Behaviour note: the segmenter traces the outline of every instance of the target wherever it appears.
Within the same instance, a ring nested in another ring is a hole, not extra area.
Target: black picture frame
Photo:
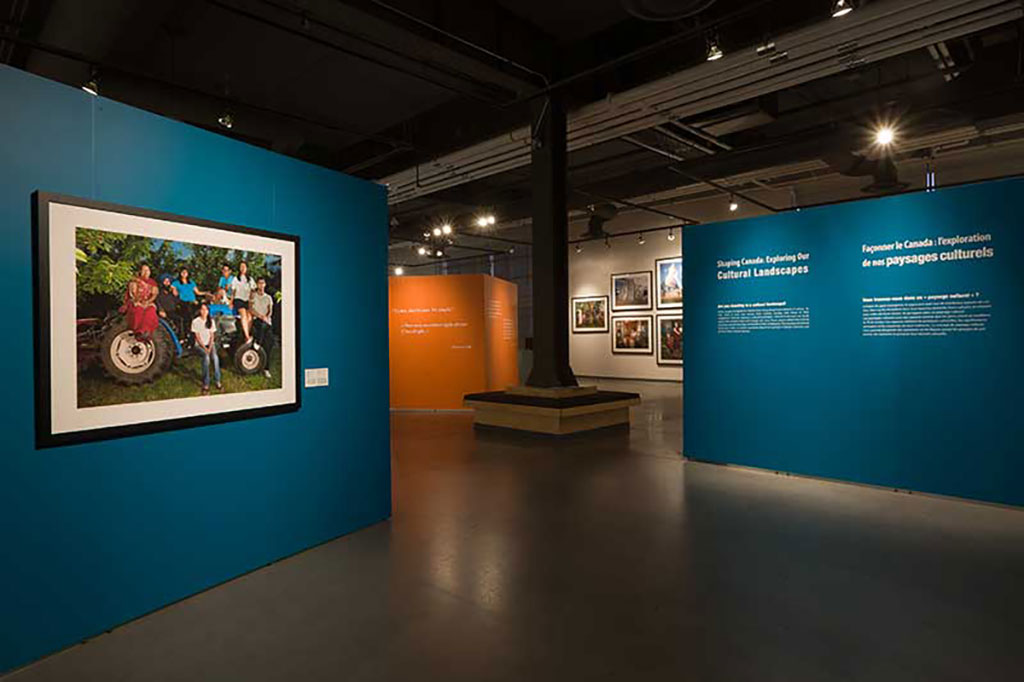
[[[656,315],[655,320],[656,352],[656,361],[659,366],[671,366],[682,367],[684,362],[682,358],[677,360],[664,358],[662,352],[662,320],[674,320],[679,319],[681,329],[684,322],[683,309],[679,309],[675,312]],[[681,337],[680,342],[682,347],[683,342]]]
[[[650,270],[629,272],[615,273],[611,275],[610,301],[611,305],[611,309],[612,313],[623,312],[648,311],[653,309],[655,292],[654,289],[654,272]],[[646,278],[647,282],[647,303],[642,305],[618,305],[616,302],[616,291],[615,284],[617,278],[631,277],[640,275]]]
[[[33,268],[33,308],[36,447],[40,449],[129,437],[289,413],[300,410],[302,401],[301,366],[301,345],[300,238],[295,235],[225,223],[194,217],[37,190],[31,196]],[[231,411],[196,415],[59,433],[53,433],[51,405],[52,398],[50,348],[52,333],[50,326],[50,278],[49,255],[50,239],[49,208],[54,203],[180,223],[200,227],[289,241],[294,244],[294,328],[295,396],[293,402]]]
[[[655,259],[655,291],[654,295],[657,309],[670,311],[681,310],[683,306],[682,267],[683,269],[683,255],[666,258]],[[678,262],[680,271],[680,300],[677,302],[666,303],[662,301],[662,264],[669,264],[674,262]]]
[[[621,315],[611,319],[611,352],[615,355],[635,355],[648,356],[654,353],[655,334],[654,315]],[[642,349],[632,348],[621,348],[617,347],[617,336],[616,323],[630,320],[641,320],[647,322],[647,347]]]
[[[574,334],[597,334],[608,333],[610,329],[610,322],[611,316],[609,295],[595,295],[593,296],[582,296],[572,297],[570,301],[570,314],[571,332]],[[601,328],[582,328],[577,326],[576,319],[576,303],[579,301],[595,301],[597,300],[603,300],[604,304],[605,318],[605,325]]]

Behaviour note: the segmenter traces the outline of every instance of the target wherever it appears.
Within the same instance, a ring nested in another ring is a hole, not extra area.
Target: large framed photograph
[[[682,256],[678,257],[656,260],[657,296],[657,308],[662,309],[682,308],[683,304],[683,271]]]
[[[609,329],[609,313],[608,308],[609,296],[590,296],[588,297],[575,297],[571,299],[572,309],[572,333],[607,333]]]
[[[648,310],[652,309],[652,271],[647,271],[626,273],[611,274],[612,311]]]
[[[36,445],[45,447],[187,427],[293,411],[300,407],[299,376],[299,239],[294,236],[37,191],[33,203],[36,291]]]
[[[657,315],[657,324],[658,342],[656,355],[658,365],[676,365],[681,366],[683,362],[683,315],[681,310],[678,314]]]
[[[652,333],[653,317],[649,316],[623,316],[613,318],[612,352],[616,354],[653,354]]]

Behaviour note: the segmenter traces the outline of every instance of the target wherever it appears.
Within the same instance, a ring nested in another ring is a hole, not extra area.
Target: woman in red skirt
[[[157,311],[155,302],[159,291],[156,281],[152,279],[150,267],[146,264],[142,264],[137,275],[129,283],[125,295],[122,310],[130,327],[139,338],[146,339],[155,331],[159,323]]]

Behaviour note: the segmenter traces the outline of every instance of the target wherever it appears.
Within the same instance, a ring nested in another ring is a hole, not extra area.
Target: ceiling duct
[[[745,102],[757,97],[839,73],[1019,19],[1024,15],[1021,0],[878,0],[839,21],[828,20],[774,39],[778,50],[789,54],[785,61],[772,61],[752,48],[733,52],[720,60],[700,65],[606,98],[569,113],[567,145],[571,152],[663,124]],[[395,204],[528,165],[531,157],[530,130],[525,127],[378,180],[389,187],[389,203]]]
[[[588,209],[589,215],[587,230],[580,238],[588,240],[593,239],[604,239],[611,235],[604,230],[604,224],[617,216],[619,211],[617,207],[608,203],[604,203],[593,206]]]
[[[872,182],[860,190],[868,194],[884,194],[898,192],[909,187],[909,183],[899,181],[897,168],[892,157],[886,154],[876,158],[870,158],[858,153],[848,153],[833,152],[826,155],[824,159],[832,169],[842,175],[853,177],[872,177]]]
[[[676,21],[696,15],[710,8],[718,0],[622,0],[621,5],[632,16],[645,21]]]

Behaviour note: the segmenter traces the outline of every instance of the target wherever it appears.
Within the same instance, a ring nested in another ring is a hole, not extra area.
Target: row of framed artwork
[[[683,313],[682,256],[655,260],[655,271],[646,271],[612,274],[610,308],[614,313],[650,310],[656,306],[658,310],[672,310],[670,313],[651,315],[617,315],[609,319],[609,295],[573,297],[571,301],[572,333],[607,333],[612,328],[612,354],[656,354],[658,365],[682,365],[682,335]]]
[[[611,334],[612,354],[627,354],[648,355],[656,353],[658,365],[683,365],[682,338],[683,312],[680,308],[677,312],[655,315],[617,315],[611,318],[612,336]],[[607,333],[609,329],[609,319],[607,315],[608,296],[573,297],[573,331],[577,333]],[[654,335],[651,328],[656,323],[657,331],[656,346],[652,344]]]

